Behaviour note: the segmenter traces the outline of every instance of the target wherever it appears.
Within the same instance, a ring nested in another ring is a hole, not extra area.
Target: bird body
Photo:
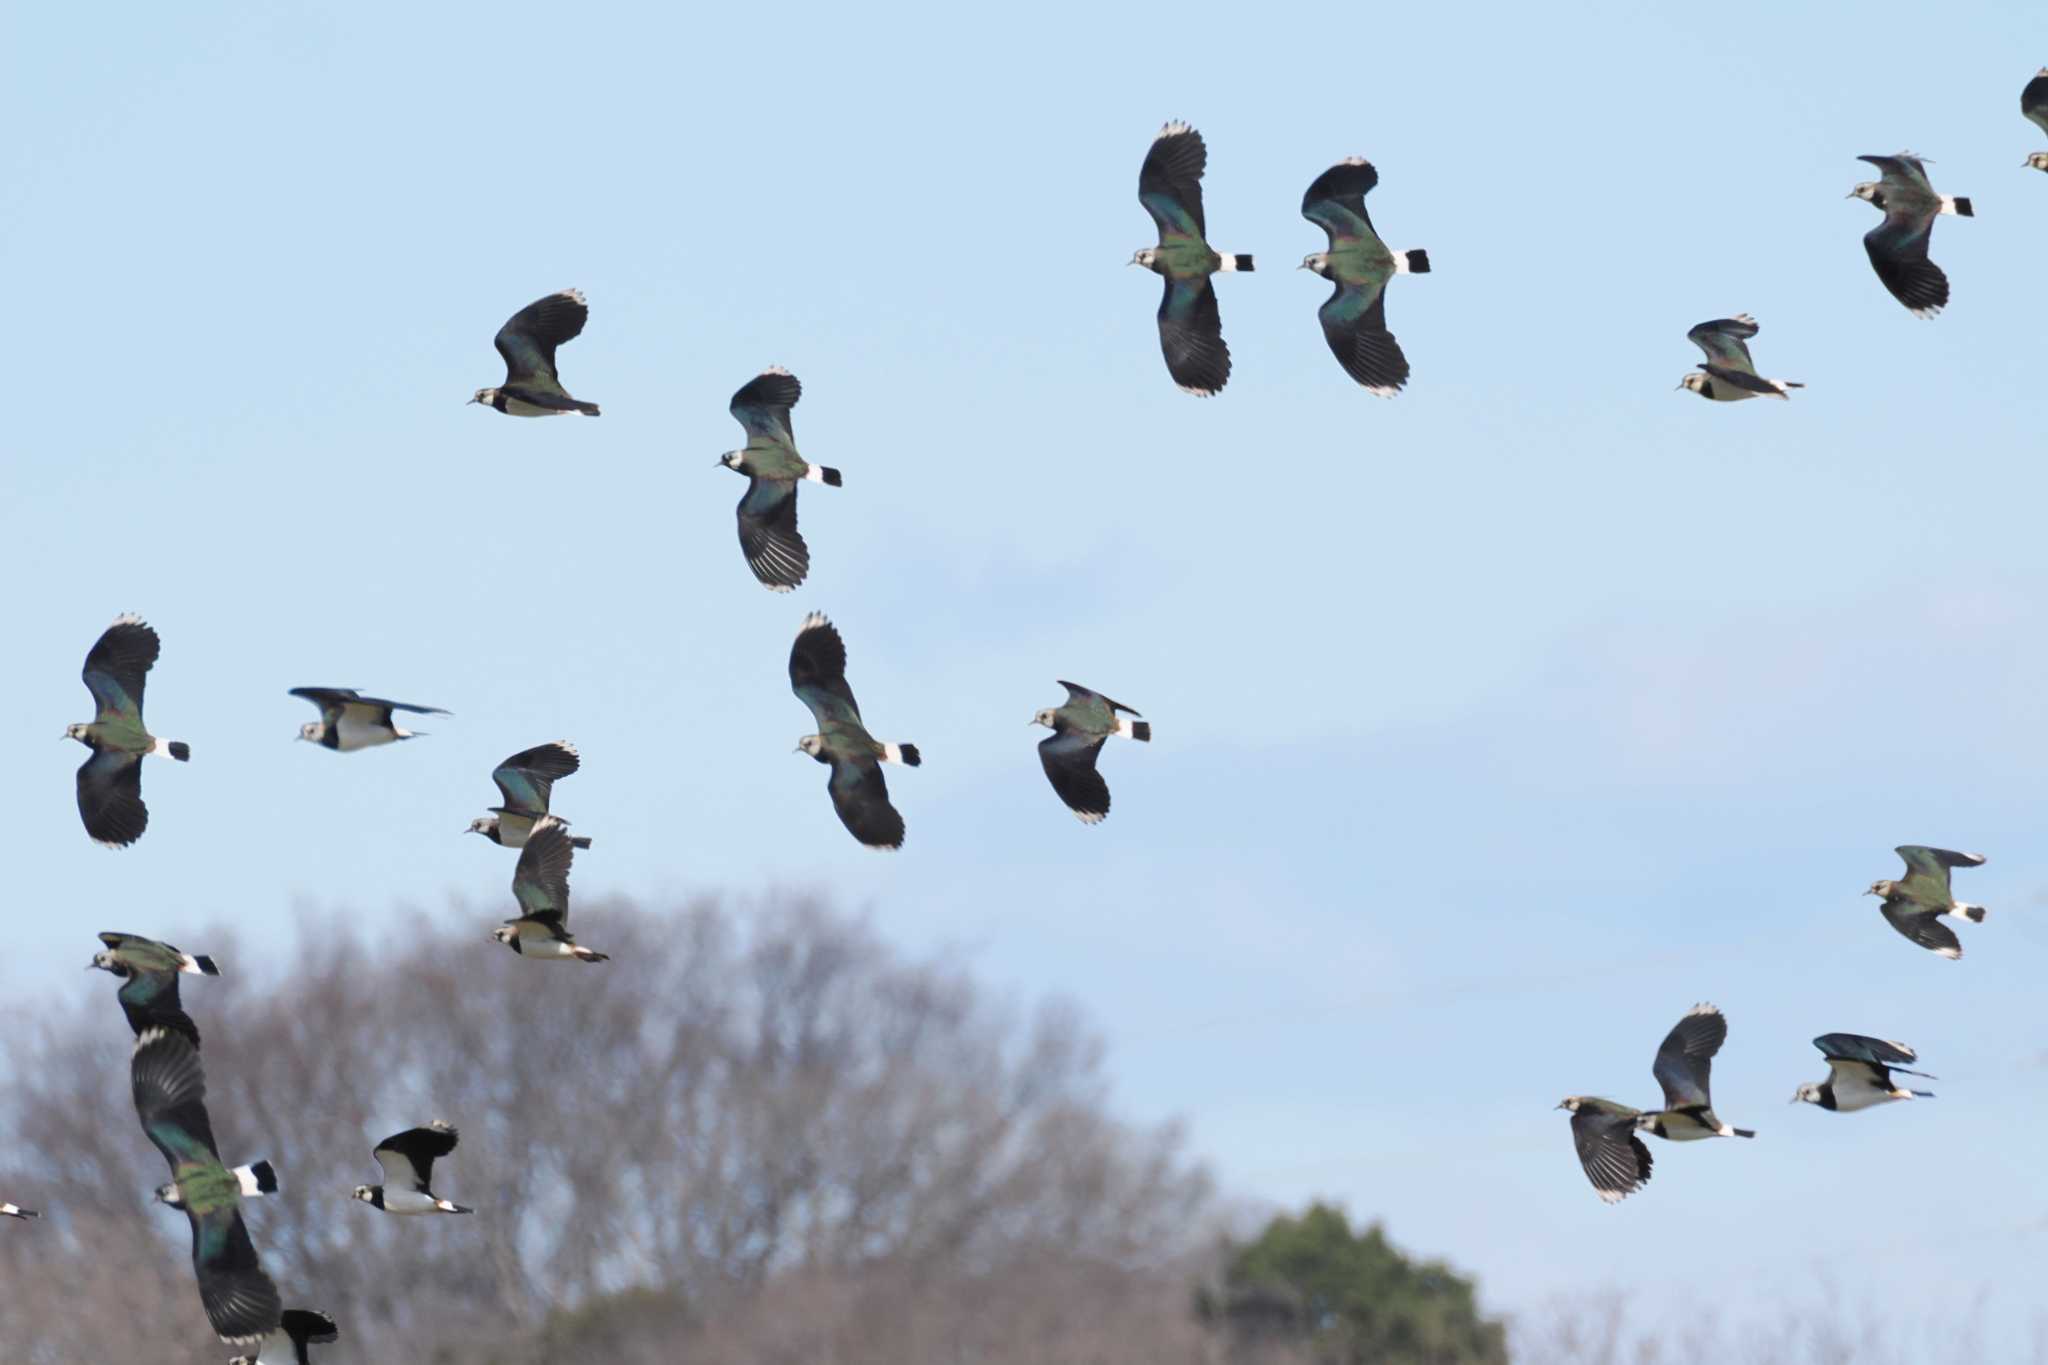
[[[803,582],[809,570],[808,550],[797,523],[797,483],[804,480],[835,487],[843,484],[839,470],[811,464],[796,451],[790,410],[801,398],[801,383],[788,371],[778,366],[765,370],[733,394],[728,409],[749,436],[745,447],[721,455],[720,464],[747,476],[750,484],[736,507],[739,542],[748,566],[762,585],[775,592],[788,592]]]
[[[1137,250],[1130,261],[1164,277],[1164,292],[1157,317],[1163,354],[1171,377],[1186,393],[1208,397],[1223,389],[1230,375],[1230,353],[1221,335],[1220,312],[1211,283],[1213,273],[1252,271],[1253,256],[1219,254],[1207,243],[1201,184],[1206,165],[1206,148],[1200,134],[1183,122],[1168,122],[1155,138],[1141,167],[1138,198],[1158,229],[1158,245]]]
[[[1099,824],[1110,811],[1110,796],[1106,783],[1096,768],[1101,748],[1112,734],[1149,743],[1152,727],[1136,711],[1077,684],[1060,680],[1069,697],[1064,705],[1039,711],[1031,723],[1053,729],[1053,735],[1037,744],[1042,766],[1056,793],[1084,824]]]
[[[500,386],[479,389],[470,401],[506,414],[523,417],[543,417],[575,411],[593,417],[600,415],[599,405],[572,398],[562,386],[556,364],[557,346],[580,335],[588,318],[588,306],[582,293],[570,288],[535,301],[509,318],[494,337],[494,345],[507,364],[507,377]]]
[[[1836,1112],[1853,1112],[1892,1101],[1934,1097],[1931,1092],[1917,1091],[1896,1085],[1891,1078],[1894,1071],[1934,1079],[1927,1073],[1907,1070],[1903,1064],[1918,1060],[1915,1051],[1904,1043],[1851,1034],[1833,1033],[1813,1039],[1827,1061],[1831,1072],[1827,1081],[1800,1085],[1793,1098]]]
[[[1613,1205],[1645,1185],[1651,1177],[1654,1157],[1635,1131],[1642,1111],[1601,1097],[1568,1096],[1557,1107],[1570,1112],[1575,1148],[1585,1172],[1601,1201]]]
[[[220,971],[209,956],[188,954],[174,946],[115,930],[98,935],[105,947],[93,957],[89,965],[123,978],[117,997],[134,1034],[139,1037],[151,1028],[165,1028],[184,1036],[196,1050],[200,1044],[199,1032],[190,1017],[182,1010],[178,977],[182,974],[217,976]]]
[[[1921,846],[1900,846],[1894,851],[1905,861],[1908,871],[1904,879],[1875,881],[1865,893],[1881,897],[1881,913],[1894,929],[1918,945],[1953,961],[1963,956],[1960,941],[1943,919],[1949,917],[1981,924],[1988,913],[1984,906],[1955,901],[1950,884],[1950,873],[1953,868],[1981,866],[1986,860],[1982,855]]]
[[[1366,159],[1348,158],[1322,173],[1303,194],[1301,215],[1327,232],[1329,248],[1306,257],[1301,266],[1336,285],[1318,314],[1328,345],[1347,374],[1371,393],[1391,398],[1405,386],[1410,374],[1407,358],[1385,324],[1384,289],[1394,274],[1427,273],[1431,268],[1426,250],[1390,251],[1373,229],[1363,198],[1377,183],[1377,171]]]
[[[468,1214],[475,1210],[435,1196],[430,1187],[433,1162],[453,1152],[459,1140],[458,1130],[441,1119],[428,1125],[409,1129],[385,1139],[372,1152],[385,1173],[384,1185],[356,1187],[351,1196],[391,1215],[413,1216],[437,1213]]]
[[[417,737],[422,733],[402,729],[392,720],[395,712],[447,715],[445,709],[361,696],[354,688],[302,687],[291,689],[289,694],[313,703],[322,711],[322,720],[303,724],[298,738],[340,752],[351,752]]]
[[[1672,1141],[1701,1140],[1714,1137],[1755,1137],[1753,1130],[1735,1129],[1713,1113],[1709,1091],[1711,1061],[1727,1038],[1726,1018],[1712,1004],[1697,1005],[1673,1027],[1660,1046],[1652,1070],[1664,1093],[1664,1110],[1639,1116],[1635,1123],[1639,1129]]]
[[[569,904],[569,878],[575,846],[564,823],[552,815],[540,817],[524,842],[512,882],[513,895],[523,910],[519,916],[505,921],[493,931],[493,937],[523,957],[538,960],[575,960],[592,963],[610,960],[608,955],[577,944],[566,926]]]
[[[135,842],[147,830],[148,812],[140,793],[140,762],[151,754],[188,762],[191,750],[185,742],[161,740],[147,732],[142,713],[146,677],[160,654],[159,635],[137,616],[123,613],[102,634],[87,655],[81,676],[96,704],[95,720],[68,726],[64,736],[84,744],[93,752],[76,773],[76,801],[88,837],[107,848],[123,848]]]
[[[255,1198],[275,1193],[279,1187],[274,1168],[266,1159],[235,1168],[228,1172],[235,1180],[241,1198]],[[156,1200],[175,1208],[183,1207],[183,1197],[176,1181],[158,1187],[154,1195]]]
[[[1905,152],[1894,156],[1859,156],[1882,171],[1882,180],[1857,184],[1848,195],[1871,203],[1886,215],[1882,224],[1866,233],[1863,240],[1874,271],[1894,297],[1918,318],[1934,318],[1949,301],[1949,285],[1945,273],[1928,258],[1933,220],[1943,214],[1975,216],[1970,199],[1941,195],[1932,190],[1923,159]]]
[[[1760,329],[1754,318],[1746,314],[1703,322],[1690,329],[1687,335],[1708,356],[1695,373],[1685,375],[1678,387],[1718,402],[1739,401],[1760,396],[1788,399],[1790,389],[1806,387],[1802,382],[1766,379],[1757,374],[1745,341],[1757,335]]]
[[[892,850],[901,847],[906,829],[902,818],[890,802],[880,763],[897,763],[914,768],[922,763],[917,745],[877,742],[865,727],[845,675],[846,652],[838,631],[824,615],[814,612],[806,616],[792,646],[788,669],[793,693],[810,709],[819,732],[800,738],[797,749],[831,768],[827,789],[842,824],[860,843],[871,848]]]
[[[500,792],[505,805],[490,808],[490,816],[473,821],[468,829],[503,847],[523,848],[538,820],[548,816],[553,782],[580,770],[580,756],[572,743],[557,741],[528,748],[507,758],[492,772],[493,780]],[[592,846],[589,837],[572,837],[571,844],[579,850]]]

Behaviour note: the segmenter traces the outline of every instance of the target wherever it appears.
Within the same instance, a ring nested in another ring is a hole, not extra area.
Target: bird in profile
[[[1585,1096],[1568,1096],[1556,1107],[1571,1113],[1571,1126],[1577,1155],[1588,1178],[1601,1201],[1613,1205],[1644,1186],[1652,1176],[1653,1154],[1635,1133],[1641,1111],[1608,1099]]]
[[[1866,250],[1876,274],[1895,298],[1919,318],[1934,318],[1949,301],[1948,277],[1928,257],[1933,220],[1941,214],[1975,216],[1970,199],[1936,194],[1926,174],[1924,159],[1906,152],[1893,156],[1860,156],[1883,172],[1881,181],[1858,183],[1847,197],[1863,199],[1884,212],[1884,221],[1863,236]]]
[[[102,846],[118,849],[133,844],[147,829],[148,812],[140,793],[141,760],[148,755],[164,755],[181,762],[190,760],[189,744],[159,739],[146,732],[142,712],[146,677],[160,654],[158,633],[133,614],[122,614],[103,632],[87,655],[81,676],[96,704],[95,720],[68,726],[64,736],[86,745],[93,753],[76,773],[76,801],[87,835]]]
[[[339,1336],[337,1325],[329,1315],[315,1310],[288,1309],[282,1312],[280,1326],[264,1338],[256,1354],[234,1357],[228,1365],[310,1365],[309,1344],[333,1343]]]
[[[256,1346],[281,1324],[281,1305],[275,1285],[262,1268],[240,1212],[241,1181],[220,1162],[205,1103],[205,1081],[198,1051],[186,1037],[169,1029],[150,1029],[138,1038],[131,1060],[132,1097],[144,1132],[169,1163],[180,1207],[192,1229],[192,1260],[202,1303],[212,1328],[225,1344],[237,1347]]]
[[[309,701],[321,710],[322,719],[302,725],[298,738],[341,752],[350,752],[417,737],[424,733],[400,729],[393,721],[394,712],[444,715],[451,714],[444,709],[361,696],[356,690],[345,688],[303,687],[290,689],[290,695]]]
[[[1828,1033],[1812,1040],[1827,1061],[1830,1073],[1826,1082],[1800,1084],[1792,1101],[1812,1103],[1830,1111],[1853,1112],[1892,1101],[1934,1097],[1931,1092],[1917,1091],[1898,1086],[1892,1080],[1893,1072],[1935,1079],[1927,1073],[1905,1069],[1905,1064],[1917,1061],[1916,1052],[1904,1043],[1845,1033]]]
[[[523,848],[535,823],[549,814],[552,783],[579,770],[580,756],[574,746],[566,741],[556,741],[528,748],[504,760],[491,774],[505,804],[490,808],[491,814],[473,821],[466,832],[480,834],[502,847]],[[570,840],[575,849],[590,848],[591,838],[578,836]]]
[[[835,488],[843,484],[839,470],[810,464],[796,452],[790,412],[801,396],[801,383],[784,368],[771,367],[743,385],[733,396],[728,409],[748,435],[747,445],[721,455],[719,464],[747,476],[750,484],[737,505],[738,536],[743,555],[757,580],[771,591],[788,592],[805,580],[809,566],[808,549],[797,527],[797,483],[804,479]]]
[[[2023,89],[2021,96],[2021,111],[2023,116],[2040,128],[2044,133],[2048,133],[2048,67],[2042,67]],[[2048,151],[2039,151],[2029,155],[2024,165],[2048,173]]]
[[[441,1119],[424,1126],[412,1128],[387,1138],[375,1146],[373,1155],[385,1173],[384,1185],[354,1187],[352,1197],[393,1215],[452,1214],[471,1214],[474,1210],[435,1196],[430,1187],[433,1162],[450,1154],[458,1145],[458,1130]]]
[[[810,709],[819,732],[800,738],[796,749],[831,768],[827,789],[843,826],[864,846],[891,851],[901,846],[905,833],[904,820],[890,802],[880,763],[888,762],[913,767],[921,765],[921,755],[916,745],[877,742],[865,727],[845,675],[846,653],[839,632],[824,615],[814,612],[805,617],[793,644],[788,664],[792,691]]]
[[[510,317],[494,337],[494,345],[507,365],[507,377],[500,386],[478,389],[470,402],[486,405],[499,412],[522,417],[542,417],[575,411],[593,417],[600,415],[599,405],[574,399],[561,385],[556,363],[556,348],[581,334],[589,313],[584,296],[576,289],[567,289],[533,302]]]
[[[1911,845],[1895,849],[1908,868],[1904,879],[1874,881],[1865,893],[1881,897],[1881,913],[1896,931],[1918,945],[1953,961],[1963,956],[1960,941],[1944,920],[1945,916],[1981,924],[1988,913],[1984,906],[1955,901],[1950,887],[1951,869],[1981,866],[1986,860],[1982,855]]]
[[[38,1210],[24,1208],[9,1202],[0,1202],[0,1216],[10,1217],[26,1221],[40,1218],[42,1214]]]
[[[1152,726],[1138,717],[1140,713],[1078,684],[1059,680],[1069,695],[1063,705],[1038,711],[1031,722],[1055,732],[1037,745],[1044,771],[1055,792],[1085,825],[1099,824],[1110,812],[1110,791],[1096,768],[1100,751],[1111,734],[1149,743]]]
[[[1686,335],[1708,358],[1698,366],[1698,372],[1686,374],[1678,387],[1714,401],[1738,401],[1760,396],[1788,399],[1790,389],[1806,387],[1800,382],[1761,378],[1756,371],[1745,341],[1757,335],[1760,329],[1755,319],[1746,313],[1730,318],[1709,320],[1692,327]]]
[[[1379,181],[1375,167],[1363,158],[1352,157],[1326,170],[1308,187],[1301,204],[1302,216],[1326,231],[1329,250],[1308,255],[1300,266],[1336,284],[1318,314],[1328,346],[1347,374],[1374,395],[1391,398],[1405,386],[1410,374],[1409,362],[1386,325],[1384,289],[1393,275],[1429,273],[1431,266],[1426,250],[1390,251],[1374,231],[1363,198]]]
[[[1672,1141],[1686,1141],[1720,1137],[1754,1138],[1754,1130],[1735,1129],[1714,1115],[1709,1092],[1711,1061],[1725,1041],[1728,1023],[1715,1006],[1701,1003],[1686,1014],[1661,1042],[1652,1071],[1664,1092],[1664,1110],[1640,1115],[1635,1121],[1638,1129]]]
[[[1174,382],[1191,395],[1210,396],[1224,388],[1231,371],[1230,353],[1221,333],[1220,312],[1210,277],[1217,272],[1249,272],[1254,268],[1251,254],[1221,255],[1207,243],[1201,184],[1206,165],[1206,147],[1200,134],[1184,122],[1168,122],[1153,141],[1141,168],[1138,197],[1158,228],[1158,246],[1138,249],[1129,264],[1144,266],[1165,278],[1164,294],[1157,318],[1166,365]]]
[[[543,961],[574,960],[593,963],[609,960],[609,955],[578,945],[566,927],[569,905],[568,881],[575,846],[563,822],[551,815],[539,818],[526,838],[513,876],[512,891],[523,912],[492,931],[496,940],[524,957]]]
[[[221,973],[210,956],[188,954],[172,945],[115,930],[98,934],[104,946],[87,965],[124,978],[117,996],[132,1031],[138,1037],[152,1029],[167,1029],[185,1037],[196,1050],[200,1045],[199,1030],[181,1006],[179,979],[181,973],[215,977]]]

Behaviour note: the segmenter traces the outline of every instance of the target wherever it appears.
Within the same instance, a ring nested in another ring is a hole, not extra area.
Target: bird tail
[[[1142,742],[1149,742],[1151,738],[1151,725],[1148,721],[1118,717],[1117,733],[1125,737]]]
[[[843,483],[841,472],[836,468],[814,465],[809,465],[803,478],[829,486],[838,487]]]
[[[572,848],[582,850],[590,848],[592,844],[591,838],[587,836],[572,836],[570,840]]]
[[[10,1204],[0,1204],[0,1215],[10,1216],[21,1219],[38,1219],[42,1216],[39,1211],[20,1207]]]
[[[1250,254],[1223,254],[1218,268],[1219,272],[1252,272],[1254,268],[1254,257]]]
[[[1407,251],[1394,253],[1395,272],[1418,274],[1431,272],[1432,268],[1426,249],[1413,249]]]
[[[279,1184],[273,1167],[266,1159],[236,1169],[233,1173],[240,1183],[240,1193],[246,1197],[254,1197],[273,1194],[278,1190]]]
[[[1934,1098],[1937,1096],[1932,1092],[1904,1089],[1894,1092],[1900,1098]]]
[[[211,956],[184,954],[178,970],[186,973],[210,976],[220,976],[219,970]]]
[[[458,1205],[444,1199],[436,1199],[435,1208],[440,1212],[452,1214],[472,1214],[476,1211],[472,1207]]]
[[[584,415],[596,417],[601,415],[599,404],[579,401],[575,401],[575,409]]]
[[[1940,197],[1939,213],[1970,217],[1974,217],[1974,210],[1970,198],[1961,196],[1953,197],[1944,195]]]
[[[1736,1128],[1732,1128],[1731,1132],[1733,1136],[1743,1138],[1754,1138],[1756,1134],[1755,1130],[1751,1130]]]
[[[572,950],[574,955],[578,960],[589,963],[609,961],[611,955],[586,948],[580,945],[575,945]]]
[[[897,763],[907,766],[914,767],[921,765],[921,753],[916,745],[907,743],[903,744],[885,743],[883,748],[882,761]]]
[[[177,761],[190,761],[190,746],[182,741],[171,741],[156,739],[153,743],[150,753],[166,755]]]
[[[1982,923],[1988,913],[1985,906],[1965,903],[1958,903],[1947,913],[1974,923]]]

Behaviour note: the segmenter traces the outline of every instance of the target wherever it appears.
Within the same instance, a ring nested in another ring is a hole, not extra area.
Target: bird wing
[[[169,1029],[184,1037],[197,1047],[200,1041],[197,1026],[182,1008],[178,971],[170,970],[133,970],[116,994],[133,1033],[139,1038],[151,1028]]]
[[[1061,725],[1055,734],[1039,742],[1038,749],[1045,773],[1055,791],[1066,805],[1086,824],[1099,823],[1110,811],[1110,795],[1105,781],[1097,769],[1097,759],[1107,736],[1090,734]]]
[[[1671,1110],[1694,1106],[1708,1106],[1711,1060],[1725,1041],[1727,1026],[1725,1018],[1715,1007],[1702,1005],[1683,1017],[1661,1043],[1653,1067],[1653,1074],[1663,1089],[1666,1109]]]
[[[503,797],[504,810],[537,818],[548,813],[553,782],[576,772],[580,766],[580,757],[572,744],[558,741],[532,747],[506,759],[493,772],[492,776]]]
[[[2024,86],[2021,97],[2021,111],[2026,118],[2048,133],[2048,68],[2043,68]]]
[[[319,709],[324,723],[330,727],[337,724],[344,708],[348,702],[358,699],[359,694],[351,688],[298,687],[288,690],[290,695],[309,701]]]
[[[588,308],[583,296],[575,290],[566,290],[542,298],[515,313],[496,334],[493,344],[507,363],[507,383],[550,389],[562,394],[555,359],[557,346],[578,336],[587,322]]]
[[[566,825],[556,817],[548,816],[536,823],[520,853],[512,883],[512,891],[525,917],[565,922],[569,900],[568,880],[574,853],[574,846]]]
[[[1709,372],[1718,374],[1721,369],[1735,374],[1755,376],[1755,369],[1745,339],[1756,336],[1760,330],[1754,319],[1745,314],[1733,318],[1717,319],[1700,323],[1689,330],[1687,336],[1707,357]]]
[[[1887,201],[1900,197],[1934,201],[1936,197],[1925,171],[1922,158],[1905,153],[1889,156],[1865,155],[1858,158],[1871,164],[1880,170]]]
[[[1962,953],[1960,942],[1953,930],[1944,922],[1940,911],[1914,901],[1902,900],[1895,895],[1885,899],[1881,906],[1882,915],[1898,932],[1924,948],[1958,959]]]
[[[458,1135],[452,1128],[425,1126],[410,1129],[385,1139],[372,1152],[385,1174],[387,1183],[422,1191],[429,1187],[433,1161],[452,1152],[457,1145]]]
[[[1944,272],[1927,257],[1934,215],[1932,207],[1886,206],[1884,221],[1864,235],[1863,241],[1873,269],[1890,293],[1914,313],[1928,316],[1946,306],[1950,287]]]
[[[352,714],[359,722],[389,725],[392,711],[401,711],[417,714],[447,715],[451,713],[443,708],[398,702],[380,698],[352,696],[341,705],[339,714]]]
[[[1898,885],[1908,899],[1939,909],[1947,909],[1953,902],[1949,870],[1959,867],[1981,866],[1986,859],[1979,855],[1923,846],[1900,846],[1895,851],[1905,862],[1909,873]]]
[[[778,367],[771,367],[749,381],[733,394],[728,409],[752,440],[760,440],[794,448],[791,410],[801,397],[801,383],[789,372]]]
[[[104,631],[87,655],[81,675],[95,701],[98,723],[124,721],[140,729],[146,676],[160,653],[160,639],[154,630],[135,616],[123,615]]]
[[[1206,146],[1200,134],[1185,124],[1169,122],[1151,144],[1141,169],[1138,199],[1157,224],[1162,246],[1174,237],[1204,241],[1206,231],[1200,182],[1206,167]]]
[[[1350,378],[1375,393],[1386,397],[1403,388],[1411,369],[1400,347],[1386,327],[1384,315],[1384,284],[1365,286],[1339,281],[1330,296],[1317,313],[1330,349]]]
[[[273,1281],[262,1268],[236,1201],[202,1212],[187,1204],[185,1210],[192,1226],[194,1267],[203,1306],[215,1333],[228,1345],[254,1344],[277,1329],[281,1321],[281,1299]]]
[[[1603,1202],[1616,1203],[1649,1182],[1653,1164],[1652,1154],[1633,1130],[1636,1111],[1605,1101],[1584,1102],[1572,1116],[1571,1125],[1576,1151],[1586,1175]]]
[[[1829,1060],[1848,1060],[1888,1065],[1904,1065],[1918,1060],[1915,1051],[1903,1043],[1847,1033],[1831,1033],[1814,1038],[1813,1043]]]
[[[842,639],[834,625],[821,614],[813,613],[806,618],[792,646],[789,662],[790,681],[794,694],[808,706],[821,731],[835,725],[848,725],[863,730],[858,705],[845,678],[846,655]]]
[[[1205,396],[1218,392],[1227,382],[1231,368],[1230,352],[1222,336],[1218,301],[1207,277],[1167,278],[1157,318],[1164,358],[1171,377],[1184,391]]]
[[[96,842],[115,848],[131,845],[147,831],[148,813],[140,793],[141,754],[95,748],[76,773],[77,806],[86,832]]]
[[[880,764],[871,752],[850,752],[852,736],[835,733],[829,736],[830,775],[827,786],[837,814],[848,831],[862,844],[872,848],[893,849],[901,846],[906,831],[903,818],[890,802]]]
[[[1317,177],[1304,194],[1300,210],[1303,217],[1326,230],[1332,249],[1347,241],[1368,240],[1385,249],[1372,226],[1364,204],[1364,196],[1377,185],[1377,172],[1371,163],[1359,158],[1352,158],[1334,165]]]
[[[797,527],[797,481],[750,476],[749,485],[736,507],[739,542],[749,567],[759,582],[774,591],[789,591],[804,581],[808,571],[808,549]]]

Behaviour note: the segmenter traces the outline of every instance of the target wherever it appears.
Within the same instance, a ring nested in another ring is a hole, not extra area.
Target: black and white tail
[[[1736,1128],[1730,1129],[1733,1136],[1741,1138],[1754,1138],[1756,1134],[1755,1130],[1751,1130]]]
[[[157,739],[153,743],[150,753],[166,755],[179,762],[190,761],[190,747],[186,742]]]
[[[836,468],[814,465],[809,465],[803,478],[829,486],[838,487],[843,483],[841,472]]]
[[[1432,268],[1427,251],[1423,249],[1413,249],[1395,254],[1396,273],[1406,273],[1413,274],[1430,273]]]
[[[573,849],[582,850],[590,848],[592,843],[591,837],[585,836],[571,836],[570,842]]]
[[[217,977],[221,973],[211,956],[181,953],[180,972]]]
[[[1974,211],[1970,198],[1962,196],[1954,197],[1941,195],[1939,213],[1970,217],[1974,217]]]
[[[1151,727],[1150,722],[1119,717],[1118,722],[1118,733],[1123,736],[1140,742],[1151,742]]]
[[[1255,268],[1252,254],[1223,254],[1218,268],[1219,272],[1252,272]]]
[[[914,767],[921,765],[921,753],[915,744],[892,744],[884,743],[883,761],[897,763],[907,766]]]
[[[245,1166],[236,1168],[233,1172],[240,1184],[240,1193],[245,1197],[258,1197],[275,1193],[280,1187],[273,1167],[266,1159]]]
[[[1984,906],[1964,903],[1957,903],[1950,913],[1974,923],[1981,923],[1986,919],[1987,911]]]
[[[24,1208],[8,1203],[0,1203],[0,1215],[23,1219],[37,1219],[42,1216],[39,1211]]]

